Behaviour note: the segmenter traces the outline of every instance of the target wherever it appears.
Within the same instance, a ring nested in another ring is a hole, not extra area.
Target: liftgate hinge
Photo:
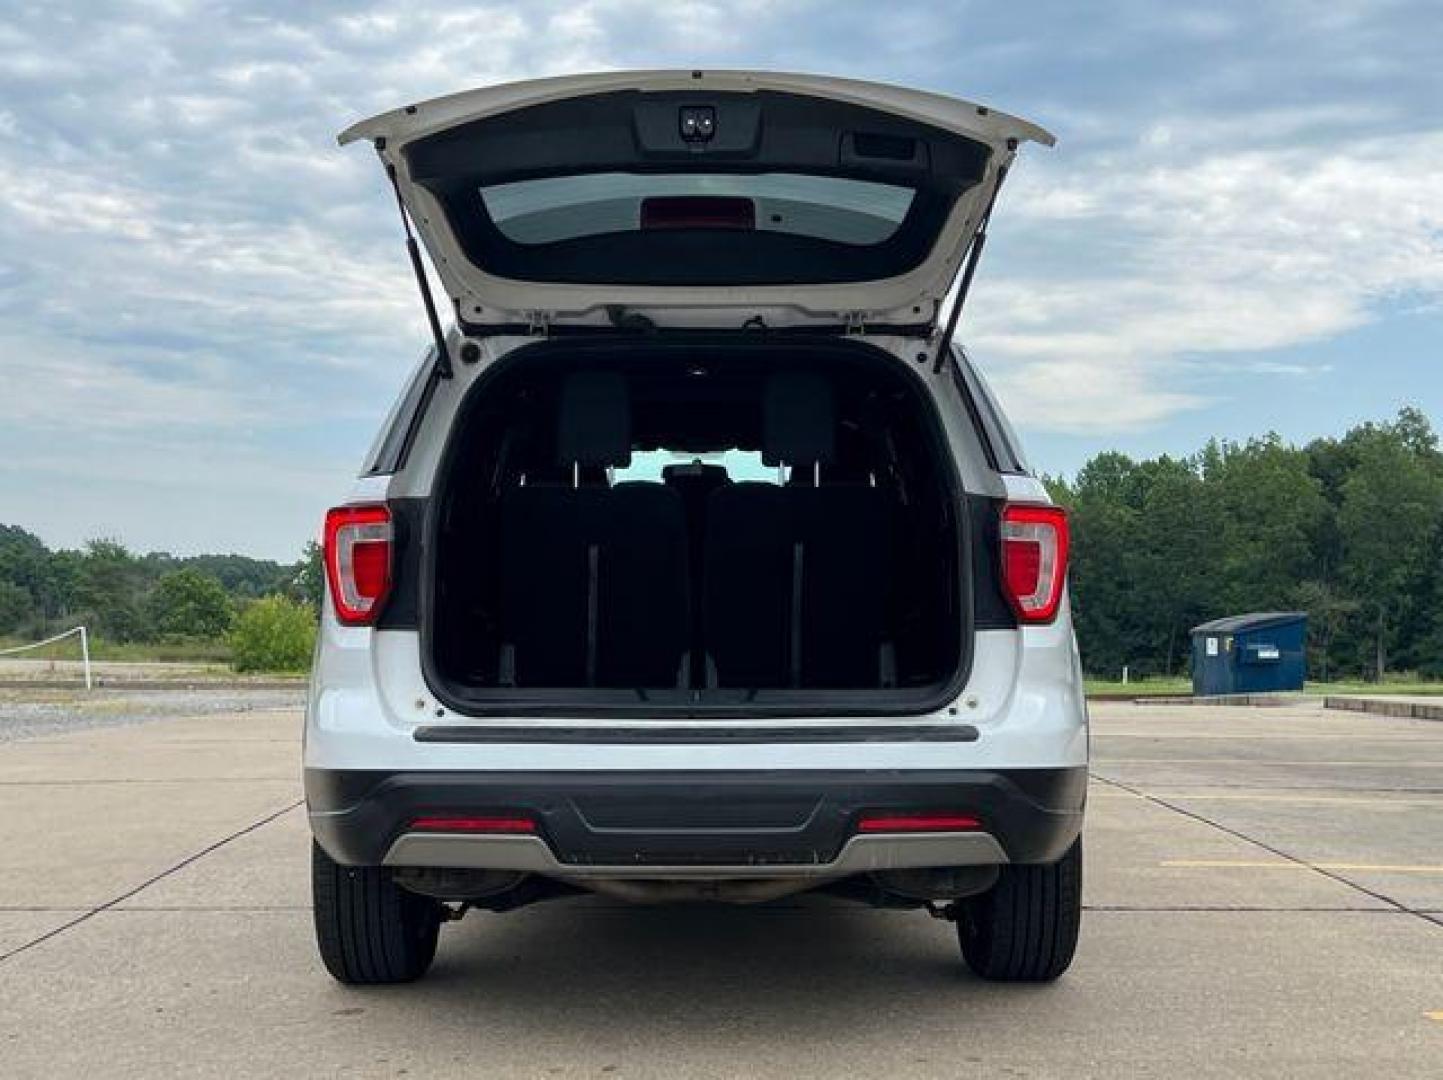
[[[537,310],[526,311],[527,327],[527,332],[530,336],[543,337],[549,337],[550,324],[553,314],[547,311]]]

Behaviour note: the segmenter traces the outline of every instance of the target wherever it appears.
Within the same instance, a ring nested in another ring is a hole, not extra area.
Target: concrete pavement
[[[444,930],[436,968],[416,986],[355,991],[331,983],[316,960],[309,923],[306,832],[297,777],[299,716],[292,710],[184,718],[0,743],[0,1074],[6,1077],[216,1075],[735,1077],[739,1076],[1438,1076],[1443,1042],[1443,726],[1425,721],[1332,712],[1311,703],[1294,709],[1097,707],[1082,944],[1074,969],[1053,987],[993,987],[965,973],[951,928],[917,913],[881,912],[805,897],[760,908],[633,908],[597,899],[562,900],[507,915],[474,914]]]

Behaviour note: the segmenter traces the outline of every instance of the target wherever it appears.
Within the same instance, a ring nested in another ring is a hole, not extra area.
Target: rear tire
[[[426,973],[435,955],[442,910],[438,902],[405,890],[395,883],[387,869],[370,867],[347,867],[336,863],[313,841],[312,862],[313,909],[316,938],[323,964],[334,978],[345,984],[377,984],[409,982]]]
[[[978,975],[987,980],[1042,982],[1054,980],[1068,969],[1075,953],[1081,915],[1082,845],[1079,837],[1056,864],[1004,865],[994,888],[959,905],[957,927],[962,953],[968,965]]]

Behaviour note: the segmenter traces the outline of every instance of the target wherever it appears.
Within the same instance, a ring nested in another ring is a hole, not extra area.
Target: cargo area
[[[428,530],[423,639],[429,681],[456,705],[550,701],[697,709],[771,705],[783,711],[914,703],[945,689],[963,667],[967,630],[960,494],[933,404],[901,360],[866,345],[712,347],[654,339],[633,348],[569,346],[562,341],[515,352],[478,378],[462,405],[436,479]]]

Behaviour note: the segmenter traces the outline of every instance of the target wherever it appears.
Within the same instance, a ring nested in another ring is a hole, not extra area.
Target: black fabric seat
[[[663,481],[667,487],[677,492],[683,503],[688,528],[690,557],[694,574],[699,573],[704,559],[704,528],[708,500],[715,491],[731,484],[726,467],[697,462],[667,466],[662,469]]]
[[[702,521],[704,517],[706,500],[716,490],[731,483],[725,466],[704,463],[698,460],[691,463],[668,465],[662,469],[663,482],[680,494],[685,504],[689,520]]]
[[[581,484],[582,477],[607,467],[628,465],[631,457],[630,412],[626,384],[618,375],[586,373],[572,376],[563,384],[558,412],[557,461],[573,476],[572,484],[530,484],[508,490],[501,503],[503,633],[501,683],[523,687],[670,688],[685,682],[690,619],[686,522],[681,497],[661,484]]]
[[[662,472],[663,482],[681,496],[686,516],[690,567],[689,584],[692,598],[699,598],[704,594],[705,531],[706,515],[709,498],[715,491],[731,484],[725,466],[707,464],[697,460],[689,463],[664,466]],[[701,616],[703,606],[698,599],[692,605],[690,635],[693,664],[691,685],[706,686],[710,681],[705,665],[704,627]]]
[[[719,685],[729,687],[860,687],[889,685],[893,678],[888,613],[891,544],[885,502],[880,491],[866,483],[827,483],[827,470],[835,461],[836,417],[831,385],[818,375],[787,373],[772,376],[765,389],[763,461],[770,465],[790,464],[795,484],[737,483],[715,491],[708,500],[705,550],[704,639]]]

